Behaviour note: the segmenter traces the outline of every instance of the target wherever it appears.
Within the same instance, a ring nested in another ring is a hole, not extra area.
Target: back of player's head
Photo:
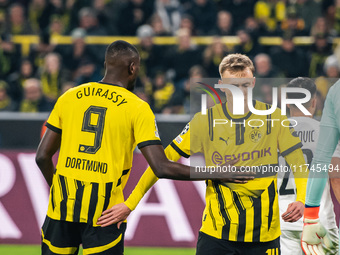
[[[123,59],[127,59],[131,60],[137,58],[139,58],[139,54],[137,49],[134,46],[127,42],[122,40],[117,40],[109,45],[106,50],[105,57],[105,61],[109,64],[114,64],[118,62]]]
[[[248,67],[253,74],[254,74],[255,70],[253,63],[250,59],[250,58],[245,55],[236,53],[237,54],[230,54],[225,57],[224,57],[219,66],[219,70],[221,77],[224,72],[227,71],[232,74],[243,72],[247,69]]]
[[[302,105],[304,105],[307,109],[310,106],[311,102],[311,101],[315,96],[317,91],[317,88],[315,83],[312,79],[305,77],[299,77],[290,81],[287,85],[287,87],[292,88],[302,88],[308,90],[311,94],[311,100],[310,100]],[[301,93],[287,93],[287,98],[290,99],[300,99],[305,97],[305,94]]]

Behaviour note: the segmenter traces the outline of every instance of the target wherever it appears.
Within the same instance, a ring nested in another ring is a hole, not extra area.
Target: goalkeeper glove
[[[322,241],[327,248],[332,248],[333,244],[326,230],[319,221],[318,211],[319,213],[319,207],[306,207],[304,214],[304,224],[301,241],[301,245],[303,250],[306,255],[325,255],[322,245]]]

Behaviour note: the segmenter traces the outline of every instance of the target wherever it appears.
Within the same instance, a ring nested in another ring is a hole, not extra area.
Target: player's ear
[[[255,78],[254,76],[253,81],[252,87],[254,87],[256,82],[256,76]]]
[[[311,105],[314,110],[316,108],[317,98],[318,97],[314,96],[311,101]]]
[[[135,62],[132,61],[129,66],[128,69],[128,71],[129,75],[133,75],[135,73],[136,69],[136,67]]]
[[[104,70],[106,70],[106,61],[104,61]]]
[[[218,82],[218,84],[223,84],[223,83],[222,79],[219,79]],[[220,88],[220,89],[224,94],[225,92],[224,88]]]

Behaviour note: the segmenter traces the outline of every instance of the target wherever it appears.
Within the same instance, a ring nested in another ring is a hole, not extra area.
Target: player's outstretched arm
[[[292,168],[294,176],[294,180],[296,185],[297,195],[296,201],[288,205],[287,210],[281,215],[283,220],[286,222],[295,222],[300,219],[303,215],[305,202],[306,190],[308,173],[308,169],[306,165],[302,150],[299,148],[285,156],[285,159],[290,166],[296,166]]]
[[[151,156],[151,159],[146,157],[151,167],[146,170],[128,199],[123,203],[118,204],[103,212],[101,217],[98,219],[97,224],[103,227],[113,224],[118,223],[118,227],[128,217],[132,210],[134,210],[144,195],[158,179],[151,168],[152,167],[160,167],[161,171],[165,169],[170,172],[161,173],[161,176],[167,176],[165,178],[185,180],[200,180],[205,179],[190,178],[190,168],[191,167],[170,161],[168,159],[176,161],[182,156],[170,146],[165,149],[166,157],[161,146],[155,145],[151,145],[141,149],[143,155],[149,156],[150,153],[155,157]],[[225,175],[221,181],[226,181],[240,183],[244,183],[255,178],[253,173],[239,173],[231,173],[234,175],[232,176]],[[227,163],[227,165],[234,165],[238,160],[234,160]],[[157,147],[146,151],[143,149],[149,147]],[[152,154],[154,150],[158,152],[159,148],[161,150],[158,154]],[[161,162],[153,162],[159,160]],[[167,161],[165,163],[161,161]]]
[[[155,175],[159,178],[163,178],[179,180],[194,180],[190,176],[190,167],[185,165],[174,162],[168,160],[161,145],[152,145],[141,148],[141,152],[149,164]]]
[[[118,204],[108,209],[103,212],[101,217],[98,219],[97,224],[103,227],[113,224],[117,223],[118,229],[120,226],[120,224],[124,222],[133,210],[136,208],[140,201],[146,193],[158,180],[157,176],[154,173],[150,166],[145,171],[127,200],[123,203]],[[172,148],[169,144],[164,151],[167,158],[173,161],[178,161],[181,156],[177,151]]]
[[[169,161],[165,155],[162,145],[152,145],[141,148],[141,151],[155,174],[159,178],[164,178],[178,180],[205,180],[209,179],[212,180],[216,180],[224,182],[232,181],[244,183],[249,180],[253,180],[255,173],[251,172],[233,171],[226,171],[216,172],[212,175],[210,175],[208,179],[207,176],[197,176],[193,177],[190,173],[195,171],[194,167],[187,166],[176,162]],[[235,163],[239,160],[237,159],[226,162],[223,167],[236,164]]]
[[[55,168],[52,159],[53,156],[59,148],[60,147],[61,139],[61,134],[55,132],[47,128],[47,129],[38,147],[36,155],[36,162],[48,184],[50,187],[52,184],[53,174]]]

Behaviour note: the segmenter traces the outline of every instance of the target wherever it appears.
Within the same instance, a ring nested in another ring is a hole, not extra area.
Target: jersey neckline
[[[110,83],[99,81],[96,82],[104,85],[108,85],[112,86],[110,85],[114,86],[119,87],[126,89],[127,88],[124,88],[124,87],[117,84]]]
[[[248,119],[252,114],[252,113],[250,110],[245,116],[239,117],[241,118],[236,118],[232,117],[229,113],[229,110],[227,108],[227,102],[226,102],[221,105],[225,116],[230,120],[236,121],[237,120],[239,121],[240,120],[242,121]],[[253,100],[253,102],[254,108],[256,105],[257,101],[255,100]]]

